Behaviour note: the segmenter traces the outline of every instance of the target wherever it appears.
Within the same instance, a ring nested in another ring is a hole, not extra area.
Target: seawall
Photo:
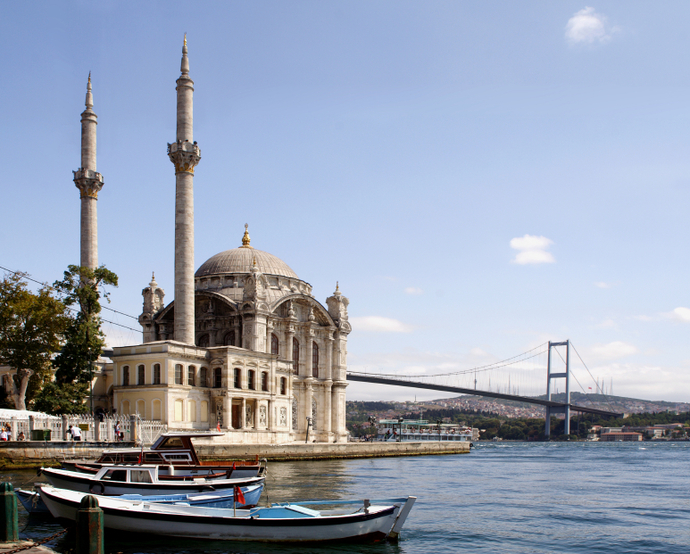
[[[278,445],[208,444],[195,444],[199,457],[204,460],[239,459],[259,457],[272,461],[338,459],[452,454],[470,453],[470,443],[457,441],[436,441],[413,442],[371,442],[334,444],[330,443],[294,443]],[[5,469],[35,468],[43,466],[56,465],[64,459],[95,459],[104,449],[135,448],[134,443],[40,441],[0,442],[0,470]]]

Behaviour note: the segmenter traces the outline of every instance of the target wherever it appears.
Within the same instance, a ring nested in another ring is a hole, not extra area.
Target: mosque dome
[[[242,241],[243,245],[238,248],[228,250],[214,255],[201,265],[195,274],[196,278],[214,275],[231,274],[246,274],[251,272],[254,264],[261,273],[298,279],[297,275],[284,261],[269,253],[255,249],[249,245],[250,241],[246,225]]]

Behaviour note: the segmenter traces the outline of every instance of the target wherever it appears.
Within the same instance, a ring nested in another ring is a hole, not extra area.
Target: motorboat
[[[242,495],[237,495],[236,489],[187,494],[150,495],[132,494],[122,495],[118,497],[123,499],[158,503],[223,508],[230,507],[249,508],[257,505],[264,488],[263,482],[246,487],[240,487]],[[31,514],[51,514],[38,492],[18,489],[14,492],[26,510]]]
[[[162,466],[159,474],[172,477],[183,475],[204,476],[208,475],[223,476],[229,478],[246,478],[264,475],[266,467],[266,460],[259,460],[258,456],[250,460],[230,460],[210,461],[200,460],[193,443],[195,439],[206,439],[225,435],[217,432],[192,433],[188,432],[171,432],[162,434],[150,448],[121,448],[104,451],[96,460],[89,461],[79,460],[66,460],[61,463],[63,469],[74,470],[94,474],[105,464],[128,464],[137,463],[154,464]]]
[[[286,503],[249,509],[211,508],[128,500],[117,497],[94,496],[103,512],[105,528],[131,533],[214,540],[281,542],[301,542],[396,539],[416,499],[414,496],[383,501],[318,501]],[[63,521],[75,521],[84,493],[43,486],[38,488],[41,497],[53,516]],[[319,511],[309,506],[347,504],[348,509]],[[353,511],[352,503],[358,506]]]
[[[237,478],[220,478],[201,476],[181,476],[177,479],[167,479],[159,474],[161,466],[153,464],[110,465],[104,465],[94,474],[55,468],[41,468],[41,472],[52,486],[86,493],[108,495],[138,494],[147,495],[187,494],[220,490],[253,485],[265,482],[265,477]]]
[[[15,489],[15,495],[29,514],[50,514],[48,509],[41,499],[38,492],[19,489]]]

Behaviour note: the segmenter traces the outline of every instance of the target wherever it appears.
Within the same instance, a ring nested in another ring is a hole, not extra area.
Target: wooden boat
[[[244,501],[239,500],[235,503],[235,489],[191,494],[153,495],[146,496],[138,494],[121,495],[119,498],[136,501],[154,502],[154,503],[198,506],[220,508],[230,508],[234,507],[249,508],[257,505],[264,488],[263,482],[246,487],[240,487],[243,494]],[[14,492],[26,510],[31,514],[51,514],[38,492],[18,489]]]
[[[50,513],[47,507],[43,502],[37,492],[20,489],[15,489],[15,494],[28,513],[33,514],[48,514]]]
[[[95,461],[73,460],[66,460],[61,463],[63,469],[75,470],[94,474],[105,464],[130,464],[135,463],[154,464],[162,466],[160,476],[167,475],[174,477],[180,475],[193,475],[197,476],[214,475],[221,475],[228,478],[245,478],[259,476],[265,474],[266,460],[259,460],[258,456],[251,460],[237,460],[203,461],[199,459],[193,443],[193,439],[205,439],[224,435],[216,432],[196,433],[172,432],[162,434],[150,448],[123,448],[104,451]]]
[[[270,507],[241,510],[160,504],[127,500],[115,497],[96,497],[104,514],[104,526],[109,529],[166,536],[215,540],[282,542],[309,542],[397,538],[400,531],[416,499],[412,497],[391,500],[379,505],[357,500],[358,508],[355,512],[339,513],[326,513],[309,508],[305,504],[352,504],[345,502],[314,501],[307,503],[288,503]],[[52,514],[60,520],[74,521],[84,493],[44,486],[39,488],[40,495]]]
[[[103,465],[96,474],[87,474],[82,472],[50,468],[42,468],[41,472],[53,486],[85,493],[109,495],[137,494],[146,495],[188,494],[226,489],[230,489],[235,486],[248,486],[265,482],[265,477],[239,478],[208,478],[204,476],[188,476],[173,480],[163,479],[159,476],[160,465]]]

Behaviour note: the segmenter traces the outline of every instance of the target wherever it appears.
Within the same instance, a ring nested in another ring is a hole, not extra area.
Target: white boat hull
[[[278,542],[305,542],[377,539],[383,539],[391,533],[394,527],[401,527],[403,522],[395,520],[403,504],[384,506],[370,506],[366,512],[361,510],[352,514],[286,517],[266,517],[258,514],[257,510],[236,510],[236,517],[231,509],[204,508],[132,502],[110,497],[96,497],[104,514],[104,524],[106,528],[130,532],[199,539]],[[53,515],[60,519],[75,520],[78,507],[83,494],[46,487],[41,487],[41,496]],[[415,497],[410,497],[407,501],[406,515]]]
[[[225,490],[231,489],[236,486],[244,487],[265,482],[265,478],[259,477],[244,479],[211,479],[197,478],[186,481],[148,482],[131,482],[102,480],[87,474],[65,470],[46,468],[42,472],[51,485],[57,488],[72,490],[84,493],[109,495],[113,496],[127,494],[156,495],[183,494]]]

